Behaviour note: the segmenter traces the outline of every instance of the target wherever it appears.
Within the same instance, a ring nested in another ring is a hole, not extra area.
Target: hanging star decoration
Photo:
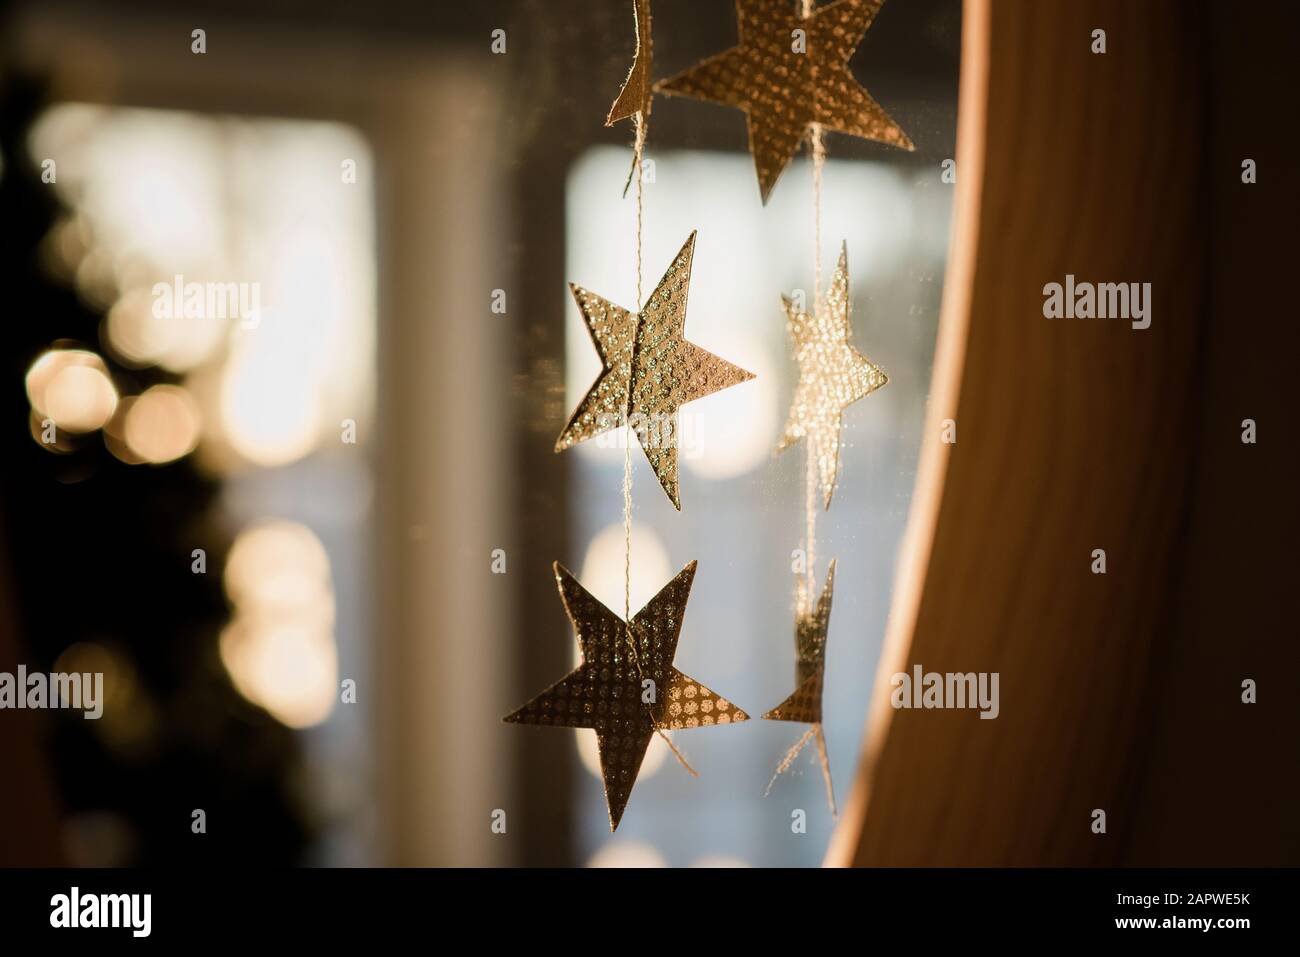
[[[611,126],[619,120],[630,118],[638,113],[649,116],[652,93],[651,77],[652,53],[650,0],[633,0],[636,47],[633,62],[619,94],[611,106],[604,125]]]
[[[753,378],[752,374],[684,339],[684,326],[696,233],[692,232],[642,309],[636,315],[587,290],[571,284],[571,289],[603,365],[603,371],[577,407],[555,445],[556,453],[624,424],[631,426],[664,491],[677,509],[681,509],[678,478],[678,412],[682,405]]]
[[[825,508],[829,509],[837,478],[841,428],[844,408],[888,384],[888,375],[849,343],[851,310],[846,244],[843,244],[828,294],[816,305],[811,315],[796,306],[789,297],[781,297],[787,316],[787,324],[800,374],[778,452],[783,451],[801,439],[810,440],[816,464]]]
[[[811,724],[812,728],[791,748],[773,776],[773,781],[789,767],[810,738],[816,737],[828,797],[833,814],[835,807],[822,721],[822,707],[825,667],[825,652],[832,599],[836,562],[833,558],[829,564],[825,584],[816,605],[812,608],[809,584],[802,576],[798,582],[796,629],[796,660],[797,688],[781,704],[762,715],[763,719]]]
[[[608,113],[605,125],[610,126],[621,119],[634,118],[636,122],[636,143],[623,191],[624,198],[641,166],[647,133],[653,91],[651,82],[652,50],[650,0],[633,0],[636,49],[631,67],[623,86]]]
[[[901,128],[854,78],[847,63],[881,6],[884,0],[838,0],[813,11],[807,19],[797,15],[793,0],[736,0],[739,45],[705,60],[690,69],[655,84],[655,92],[690,97],[739,108],[747,114],[750,150],[754,157],[763,204],[812,125],[912,150],[913,144]]]
[[[737,723],[749,719],[745,712],[672,666],[697,562],[692,561],[627,623],[590,594],[565,567],[555,562],[556,582],[579,644],[582,662],[577,669],[504,719],[511,723],[595,729],[611,830],[617,829],[652,736],[658,732]]]
[[[829,564],[826,581],[821,595],[814,609],[801,611],[796,617],[796,660],[798,687],[785,701],[762,716],[765,719],[820,724],[822,716],[822,697],[825,663],[825,650],[832,599],[836,562],[833,558]],[[798,583],[798,608],[809,609],[810,597],[806,580],[801,576]]]

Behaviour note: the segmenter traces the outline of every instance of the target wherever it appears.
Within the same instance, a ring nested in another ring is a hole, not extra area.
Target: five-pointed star
[[[674,730],[747,721],[748,714],[678,670],[672,664],[697,563],[692,561],[631,619],[630,626],[596,599],[557,561],[554,566],[558,587],[578,642],[583,662],[576,670],[505,718],[506,722],[596,729],[611,831],[618,826],[650,740],[657,730]]]
[[[822,719],[822,699],[825,665],[825,650],[832,599],[836,562],[833,558],[829,564],[825,585],[814,609],[799,613],[796,618],[796,662],[798,685],[795,691],[779,705],[761,716],[765,719],[820,724]],[[799,608],[807,609],[810,597],[805,581],[801,578],[799,582]]]
[[[850,344],[850,300],[846,245],[842,247],[829,292],[823,301],[815,305],[812,315],[800,309],[787,297],[782,296],[800,376],[778,451],[784,450],[800,439],[806,438],[813,443],[811,451],[816,460],[825,508],[829,508],[836,481],[843,411],[846,407],[887,384],[888,376]]]
[[[768,198],[779,176],[796,151],[811,124],[912,150],[913,145],[905,133],[854,78],[847,63],[884,0],[838,0],[814,11],[806,20],[796,14],[794,0],[736,0],[739,45],[655,85],[655,92],[692,97],[739,108],[747,113],[750,149],[755,159],[763,204]]]
[[[678,414],[680,406],[755,376],[686,340],[683,333],[696,232],[692,232],[638,315],[632,313],[583,288],[571,284],[571,289],[603,364],[603,371],[575,410],[555,445],[556,453],[626,423],[636,432],[638,439],[663,488],[677,510],[681,509],[678,485]]]
[[[620,93],[610,108],[605,125],[610,126],[619,120],[632,117],[639,112],[646,116],[649,112],[652,92],[651,82],[652,52],[650,0],[634,0],[634,18],[636,37],[636,49],[631,67]]]

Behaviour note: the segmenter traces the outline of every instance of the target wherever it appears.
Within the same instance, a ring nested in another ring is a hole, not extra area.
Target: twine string
[[[815,563],[816,549],[817,492],[819,475],[814,436],[805,436],[804,529],[805,575],[803,588],[796,588],[796,614],[802,618],[813,613],[816,591]],[[809,136],[812,164],[814,239],[814,284],[812,309],[815,316],[822,306],[822,208],[823,176],[826,154],[822,125],[814,122],[810,127]],[[769,782],[766,794],[781,774],[788,770],[808,742],[815,739],[829,807],[833,818],[837,815],[824,732],[822,723],[814,723],[786,753]],[[806,20],[813,15],[814,0],[800,0],[801,16]]]
[[[768,795],[779,776],[789,769],[803,748],[814,735],[818,726],[813,724],[804,734],[786,753],[774,772],[765,792],[764,797]]]
[[[625,639],[634,665],[643,684],[645,679],[635,644],[631,622],[630,605],[631,587],[632,486],[631,422],[625,422],[624,437],[623,503],[624,549],[624,611]],[[635,136],[633,172],[636,182],[636,307],[639,315],[643,306],[643,227],[644,209],[643,178],[641,173],[648,122],[644,112],[638,111],[635,115]],[[657,726],[653,707],[646,702],[646,711],[655,732],[668,746],[682,766],[693,776],[699,775],[664,731]],[[657,687],[654,692],[657,698],[659,691]],[[630,354],[627,361],[634,361]]]

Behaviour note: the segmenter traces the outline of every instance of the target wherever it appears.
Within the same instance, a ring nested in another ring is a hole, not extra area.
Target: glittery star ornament
[[[825,664],[825,650],[831,608],[836,561],[832,560],[829,564],[825,585],[815,607],[809,609],[811,597],[806,580],[801,577],[798,583],[798,606],[801,610],[796,617],[796,662],[797,686],[795,691],[779,705],[761,716],[765,719],[815,724],[820,724],[822,719],[822,698]]]
[[[836,563],[833,559],[829,564],[825,585],[815,607],[811,606],[810,583],[801,577],[798,582],[796,626],[796,662],[797,686],[794,692],[779,705],[762,715],[763,719],[804,723],[812,726],[788,751],[776,770],[768,787],[769,793],[778,776],[788,769],[809,740],[816,739],[828,804],[833,816],[836,812],[827,748],[822,723],[822,706],[825,668],[825,652],[833,592]]]
[[[659,731],[732,724],[749,719],[745,712],[672,666],[697,562],[692,561],[631,619],[630,626],[590,594],[565,567],[555,562],[557,585],[580,647],[582,662],[577,669],[504,719],[512,723],[595,729],[611,829],[617,829],[652,735]]]
[[[778,449],[783,451],[802,438],[811,441],[825,506],[829,508],[836,483],[843,412],[846,407],[887,384],[887,374],[851,345],[849,278],[846,245],[842,247],[828,294],[815,306],[812,314],[798,308],[789,297],[782,297],[787,316],[787,324],[800,374],[792,404]]]
[[[603,364],[603,371],[575,410],[555,445],[556,453],[626,423],[632,428],[666,494],[679,511],[681,507],[678,479],[678,423],[680,406],[755,377],[750,373],[684,339],[684,325],[696,233],[692,232],[640,312],[632,313],[587,290],[571,284],[572,291]]]
[[[633,117],[637,113],[649,115],[652,92],[651,77],[652,51],[650,0],[633,0],[636,41],[636,49],[630,71],[618,96],[610,108],[605,125],[610,126],[620,120]]]
[[[656,92],[691,97],[741,109],[747,114],[750,150],[754,158],[764,205],[778,179],[812,125],[913,150],[914,146],[904,132],[854,78],[847,63],[884,0],[838,0],[813,11],[808,18],[799,17],[793,0],[736,0],[740,44],[654,86]]]

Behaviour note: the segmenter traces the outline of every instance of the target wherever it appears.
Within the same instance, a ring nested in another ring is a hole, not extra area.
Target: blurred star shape
[[[788,418],[777,451],[783,451],[802,438],[812,442],[810,453],[815,458],[825,508],[829,509],[837,478],[840,438],[844,409],[887,384],[889,379],[884,371],[864,356],[849,343],[851,309],[846,244],[843,243],[828,295],[816,304],[812,315],[800,308],[788,297],[782,297],[788,320],[787,324],[800,374]]]

